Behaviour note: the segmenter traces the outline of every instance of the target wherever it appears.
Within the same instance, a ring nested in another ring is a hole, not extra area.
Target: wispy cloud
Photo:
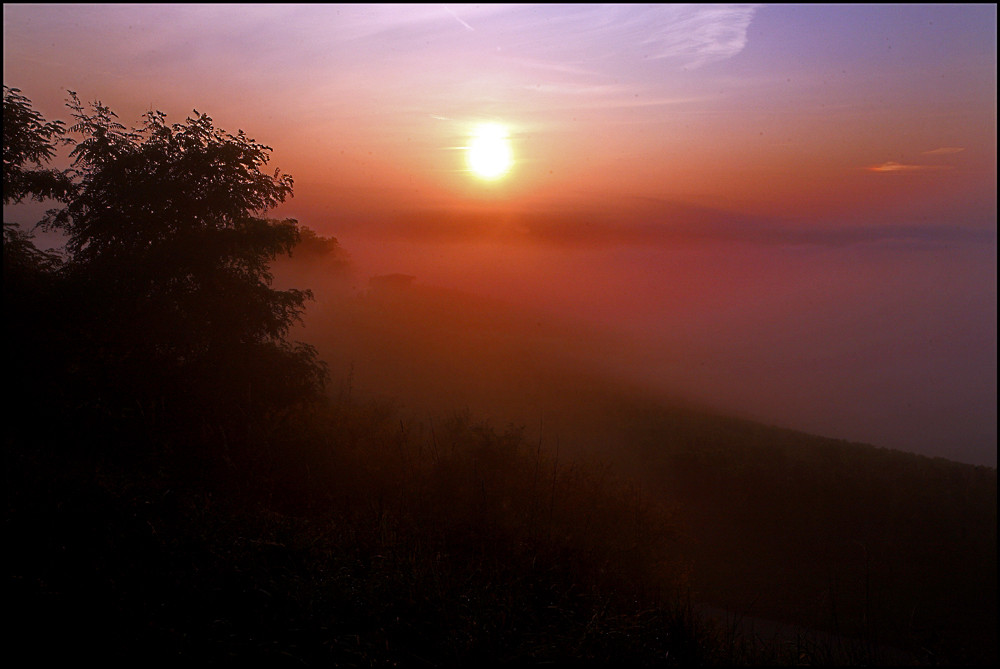
[[[628,89],[621,85],[598,84],[589,84],[565,82],[566,83],[548,83],[531,85],[525,86],[526,89],[542,93],[572,96],[600,96],[619,95]]]
[[[917,164],[901,163],[892,161],[888,161],[877,165],[868,166],[864,168],[865,170],[878,173],[910,173],[944,171],[954,169],[954,165],[932,164]],[[964,147],[941,147],[934,149],[921,152],[921,155],[928,156],[945,156],[957,154],[965,150]]]
[[[463,20],[449,7],[445,7],[445,10],[452,16],[464,27],[470,32],[474,32],[474,28],[470,24]]]
[[[964,147],[942,147],[939,148],[923,152],[923,155],[944,155],[955,154],[964,151]]]
[[[681,59],[687,67],[698,67],[708,63],[733,57],[743,50],[747,42],[747,30],[757,7],[752,5],[671,5],[654,7],[660,11],[635,19],[646,23],[650,34],[642,43],[643,48],[650,49],[650,57],[660,59]]]
[[[557,103],[549,105],[549,109],[556,110],[604,110],[653,107],[690,105],[712,99],[707,96],[700,97],[692,96],[685,96],[669,97],[654,95],[644,97],[624,94],[622,95],[608,96],[585,100],[570,99],[567,95],[567,102],[561,105]],[[616,123],[628,123],[630,119],[617,119]]]
[[[693,68],[735,56],[747,45],[747,30],[757,9],[757,5],[685,5],[653,4],[649,5],[610,5],[556,6],[545,10],[550,21],[549,32],[558,37],[568,50],[583,45],[591,60],[630,58],[668,60],[678,67]]]
[[[865,167],[866,170],[879,173],[907,173],[948,170],[953,169],[953,166],[943,165],[931,165],[905,164],[889,161],[878,165]]]
[[[599,76],[599,72],[591,68],[585,68],[579,65],[534,58],[530,58],[518,56],[504,55],[501,59],[516,66],[520,66],[530,70],[536,70],[548,73],[565,74],[586,76],[590,77]]]

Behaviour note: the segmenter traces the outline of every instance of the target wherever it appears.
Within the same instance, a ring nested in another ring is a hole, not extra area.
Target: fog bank
[[[455,233],[405,235],[348,227],[339,238],[351,261],[343,271],[298,261],[295,276],[316,292],[303,336],[319,346],[341,380],[349,375],[357,390],[395,397],[402,404],[421,411],[469,408],[490,418],[538,426],[568,413],[581,385],[620,387],[662,398],[679,398],[724,412],[806,432],[978,464],[996,465],[996,241],[971,235],[937,238],[932,227],[875,235],[856,232],[825,242],[821,230],[808,239],[778,239],[778,233],[676,239],[636,239],[608,244],[562,243],[540,238],[515,220],[505,228],[487,227]],[[593,416],[601,407],[576,407],[576,413]],[[394,280],[370,282],[371,276],[405,275]],[[422,229],[416,217],[410,231]]]

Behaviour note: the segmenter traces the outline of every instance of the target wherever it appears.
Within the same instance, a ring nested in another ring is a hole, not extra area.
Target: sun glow
[[[483,124],[475,128],[467,150],[467,159],[470,170],[482,179],[495,180],[507,174],[513,165],[513,154],[508,136],[508,131],[504,126],[497,124]]]

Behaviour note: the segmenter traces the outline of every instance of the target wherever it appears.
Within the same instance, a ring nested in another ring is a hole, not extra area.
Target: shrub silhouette
[[[61,385],[70,409],[81,409],[113,421],[135,413],[145,421],[181,423],[197,415],[222,423],[269,415],[319,397],[327,375],[312,347],[288,342],[286,336],[312,294],[305,289],[274,290],[269,264],[300,241],[297,221],[267,219],[266,212],[292,195],[292,176],[264,171],[271,149],[239,132],[235,136],[216,127],[208,115],[196,112],[183,123],[168,124],[162,111],[148,112],[140,128],[126,129],[111,109],[97,101],[87,109],[73,91],[68,102],[75,122],[70,128],[72,168],[64,172],[27,169],[52,158],[65,129],[61,122],[46,122],[15,89],[4,88],[4,129],[5,201],[57,197],[62,205],[48,212],[40,225],[66,233],[68,258],[61,264],[29,247],[30,239],[5,225],[5,293],[18,283],[7,279],[8,250],[21,262],[20,277],[42,274],[59,281],[47,307],[60,315],[60,329],[71,334],[64,342]]]

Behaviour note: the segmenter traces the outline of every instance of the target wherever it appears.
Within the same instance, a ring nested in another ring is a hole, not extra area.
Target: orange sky
[[[271,165],[295,176],[295,198],[278,211],[340,241],[364,272],[409,272],[430,283],[448,284],[576,316],[651,341],[666,341],[712,367],[721,384],[704,390],[746,404],[762,394],[738,385],[750,372],[781,398],[758,412],[789,424],[809,412],[803,405],[777,415],[821,377],[810,407],[835,407],[800,426],[838,436],[957,454],[968,461],[996,462],[996,5],[50,5],[4,4],[4,84],[20,88],[46,117],[68,119],[66,88],[110,105],[127,125],[139,123],[143,112],[158,108],[177,121],[197,108],[232,133],[239,129],[275,149]],[[474,126],[497,121],[509,129],[515,163],[506,178],[487,183],[468,173],[465,150]],[[645,369],[650,375],[687,374],[650,355]],[[944,411],[935,387],[977,409]],[[878,416],[891,413],[897,430],[873,428]],[[832,352],[818,363],[803,347]],[[858,389],[884,388],[882,403]],[[804,328],[803,309],[816,320]],[[733,348],[742,331],[747,345]]]
[[[152,106],[178,117],[193,108],[208,111],[226,128],[240,127],[275,147],[275,163],[298,178],[304,208],[322,200],[321,190],[336,190],[338,200],[374,187],[378,203],[399,208],[487,201],[494,207],[626,197],[646,197],[716,206],[745,213],[803,217],[882,208],[890,220],[914,210],[943,210],[974,201],[977,226],[988,223],[995,194],[996,9],[992,6],[616,6],[185,6],[96,5],[79,7],[4,6],[4,81],[21,88],[47,113],[60,116],[65,87],[105,101],[130,121]],[[462,149],[475,122],[500,121],[510,127],[517,163],[507,179],[490,187],[469,178]],[[869,170],[882,165],[904,166],[894,173]]]

